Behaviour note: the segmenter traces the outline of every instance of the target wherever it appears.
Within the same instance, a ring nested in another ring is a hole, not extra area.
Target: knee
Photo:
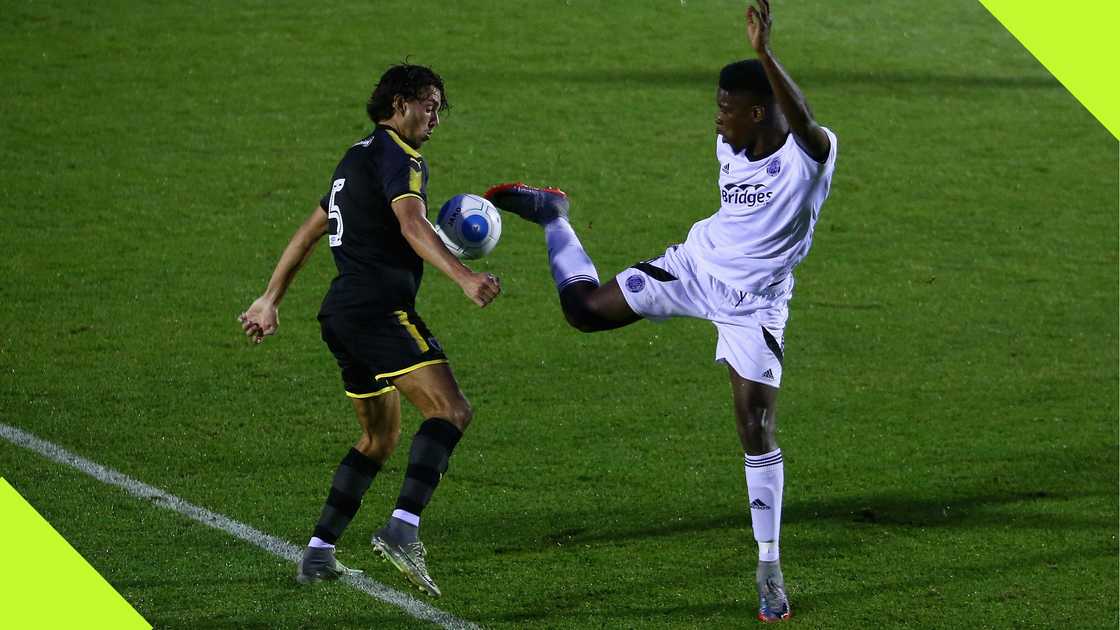
[[[581,332],[588,333],[595,332],[602,329],[593,318],[589,315],[590,311],[581,311],[573,312],[565,309],[564,315],[567,322],[570,326]]]
[[[443,415],[446,420],[456,426],[460,431],[464,431],[471,422],[473,418],[473,409],[468,401],[464,397],[448,405],[446,410]]]
[[[396,425],[377,432],[365,432],[355,448],[364,455],[382,464],[389,459],[399,444],[401,433],[400,424]]]
[[[751,407],[744,413],[740,414],[740,421],[745,431],[752,435],[762,435],[768,432],[772,431],[772,424],[769,420],[768,415],[768,409],[764,407]]]
[[[575,298],[561,299],[562,310],[568,324],[580,332],[589,333],[607,329],[606,320],[595,311],[583,296],[576,296]]]
[[[776,447],[776,425],[773,411],[768,407],[757,406],[749,408],[742,412],[736,414],[738,429],[744,450],[753,454],[759,454],[771,451]]]

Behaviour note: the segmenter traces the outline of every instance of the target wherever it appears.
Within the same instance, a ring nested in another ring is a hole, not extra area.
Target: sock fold
[[[552,275],[558,291],[576,282],[585,281],[600,284],[598,273],[593,263],[585,251],[573,228],[566,219],[558,218],[545,225],[544,229]]]
[[[394,509],[415,518],[417,527],[422,512],[430,500],[443,475],[447,472],[450,458],[463,433],[450,422],[441,418],[430,418],[423,422],[413,439],[404,481]],[[412,519],[398,519],[408,522]]]
[[[780,448],[761,455],[744,455],[744,467],[748,493],[752,527],[756,541],[759,546],[759,560],[768,562],[779,561],[779,543],[784,480],[784,466]]]
[[[380,464],[355,449],[351,448],[337,468],[328,495],[313,533],[313,538],[329,545],[335,544],[359,509],[362,499],[380,468]]]

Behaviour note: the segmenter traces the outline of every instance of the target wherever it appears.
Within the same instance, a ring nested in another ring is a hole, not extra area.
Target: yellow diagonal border
[[[1120,140],[1120,83],[1117,79],[1117,66],[1120,61],[1120,0],[1073,0],[1058,3],[1033,0],[980,0],[981,4],[1079,101],[1116,137]]]
[[[0,616],[0,624],[7,628],[60,628],[151,629],[150,625],[135,611],[5,479],[0,478],[0,532],[5,542],[5,562],[0,574],[0,601],[4,602]]]

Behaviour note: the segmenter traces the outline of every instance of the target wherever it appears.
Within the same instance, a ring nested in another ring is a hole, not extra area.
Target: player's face
[[[717,89],[717,104],[716,131],[723,136],[725,141],[737,149],[745,147],[760,122],[757,105],[748,94],[740,92],[729,92],[723,89]]]
[[[406,108],[402,132],[417,147],[429,140],[434,130],[440,123],[438,112],[441,104],[441,98],[439,90],[433,87],[428,90],[422,97],[405,103]]]

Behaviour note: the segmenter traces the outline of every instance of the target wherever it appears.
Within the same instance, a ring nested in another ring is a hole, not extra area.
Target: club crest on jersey
[[[645,285],[645,278],[639,274],[633,274],[626,281],[626,286],[629,291],[636,293],[642,291]]]
[[[749,208],[763,205],[771,199],[774,193],[771,191],[763,190],[766,188],[765,184],[738,184],[730,183],[723,186],[721,193],[721,197],[723,204],[732,205],[730,204],[743,205]]]
[[[781,168],[780,158],[775,157],[775,158],[771,160],[766,169],[768,174],[772,176],[776,175],[780,172]]]

